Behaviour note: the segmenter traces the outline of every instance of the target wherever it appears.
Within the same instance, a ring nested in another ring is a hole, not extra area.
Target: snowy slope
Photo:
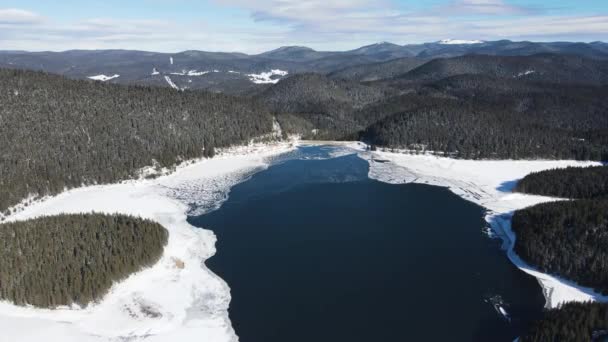
[[[268,72],[263,72],[259,74],[248,74],[250,81],[256,84],[274,84],[278,83],[281,77],[288,75],[287,71],[276,69],[274,69]]]
[[[169,85],[172,88],[177,90],[181,90],[172,80],[169,76],[164,76],[164,77],[166,81]]]

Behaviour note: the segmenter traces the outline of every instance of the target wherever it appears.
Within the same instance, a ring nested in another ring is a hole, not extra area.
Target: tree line
[[[566,198],[588,199],[597,198],[608,198],[608,167],[602,166],[595,166],[586,168],[572,167],[542,171],[529,174],[517,183],[514,191],[539,195]]]

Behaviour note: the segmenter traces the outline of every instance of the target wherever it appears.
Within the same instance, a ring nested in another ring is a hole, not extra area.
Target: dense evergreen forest
[[[528,333],[520,338],[520,342],[596,342],[605,341],[608,337],[608,304],[602,303],[568,303],[558,308],[547,311],[544,318],[536,323]]]
[[[178,161],[213,153],[214,148],[245,143],[272,130],[272,118],[269,112],[252,100],[205,92],[176,91],[168,88],[111,85],[98,82],[69,80],[62,77],[38,72],[0,69],[0,174],[0,212],[32,194],[37,195],[55,194],[67,188],[88,184],[113,182],[132,177],[137,170],[156,161],[162,166],[170,166]]]
[[[420,66],[427,62],[428,60],[421,58],[406,57],[390,60],[386,62],[353,66],[329,73],[328,77],[335,79],[339,79],[363,82],[367,82],[376,81],[384,79],[389,79],[407,72]]]
[[[26,221],[0,224],[0,299],[9,300],[20,305],[28,304],[41,307],[51,307],[74,304],[86,305],[92,301],[101,299],[114,282],[121,280],[144,267],[153,265],[161,256],[168,237],[167,231],[160,225],[151,221],[119,215],[82,214],[44,217]]]
[[[385,81],[394,85],[402,85],[410,83],[436,81],[456,75],[482,75],[510,79],[515,78],[559,84],[573,84],[604,85],[608,84],[608,63],[603,60],[598,60],[570,54],[549,54],[545,53],[528,56],[502,56],[480,55],[466,55],[453,58],[438,58],[408,72]]]
[[[608,294],[608,247],[608,200],[576,200],[545,203],[516,211],[512,219],[512,227],[517,236],[514,251],[526,261],[546,273],[558,275],[584,286],[593,288],[604,294]]]
[[[516,184],[515,191],[526,193],[564,198],[588,199],[597,198],[608,198],[608,167],[604,166],[582,168],[572,167],[543,171],[530,174],[525,177]]]
[[[356,134],[363,126],[354,120],[353,112],[367,105],[397,94],[396,90],[391,88],[366,86],[357,82],[331,79],[323,75],[307,73],[293,76],[281,81],[278,85],[267,89],[256,97],[269,107],[276,116],[287,113],[297,116],[319,130],[315,135],[307,131],[305,136],[311,138],[349,140],[356,139]]]
[[[608,87],[550,85],[518,80],[504,80],[492,77],[462,75],[421,86],[405,95],[391,98],[363,109],[356,116],[361,119],[367,119],[369,124],[361,135],[362,139],[376,145],[392,147],[446,152],[455,157],[466,158],[518,159],[527,158],[605,160],[608,156]]]

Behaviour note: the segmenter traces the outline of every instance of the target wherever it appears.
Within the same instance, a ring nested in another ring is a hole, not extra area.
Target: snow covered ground
[[[152,180],[131,181],[113,185],[94,186],[71,190],[35,203],[7,219],[11,221],[62,213],[96,212],[129,214],[155,220],[168,229],[169,239],[163,257],[155,266],[144,270],[115,285],[100,303],[84,308],[64,308],[49,310],[15,306],[7,302],[0,302],[0,328],[2,340],[31,342],[47,341],[76,342],[99,341],[175,341],[208,341],[217,342],[238,340],[231,326],[227,313],[231,291],[223,281],[206,268],[203,262],[215,253],[215,237],[212,232],[189,225],[186,220],[190,205],[204,203],[210,209],[216,207],[225,199],[230,188],[255,172],[268,167],[269,159],[293,149],[295,144],[286,142],[267,145],[254,145],[226,151],[211,160],[200,160],[178,168],[175,173]]]
[[[93,80],[105,82],[119,77],[121,76],[117,74],[115,74],[111,76],[107,76],[102,74],[100,75],[92,76],[88,77],[88,78]]]
[[[177,90],[181,90],[172,80],[169,76],[164,76],[164,77],[166,81],[169,85],[172,88]]]
[[[535,70],[527,70],[527,71],[519,73],[518,74],[516,77],[517,78],[529,75],[535,73]]]
[[[274,69],[268,72],[263,72],[259,74],[248,74],[250,81],[256,84],[274,84],[278,83],[281,77],[288,75],[287,71],[276,69]]]
[[[502,238],[509,258],[519,268],[537,278],[544,291],[547,307],[553,308],[564,302],[597,300],[608,301],[608,297],[602,297],[591,289],[578,286],[572,282],[540,272],[520,259],[513,250],[515,238],[510,225],[510,217],[515,210],[556,199],[547,197],[527,195],[511,192],[517,181],[529,173],[548,169],[572,166],[581,166],[600,165],[594,162],[560,161],[485,161],[459,160],[428,155],[418,155],[384,152],[360,153],[360,156],[370,162],[370,178],[393,184],[410,183],[422,183],[447,187],[456,194],[488,209],[486,220],[498,236]]]

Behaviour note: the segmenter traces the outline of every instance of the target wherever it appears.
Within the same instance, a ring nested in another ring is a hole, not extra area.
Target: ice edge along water
[[[84,308],[59,308],[55,310],[16,306],[8,302],[0,302],[0,329],[7,340],[25,342],[54,341],[69,342],[141,340],[152,341],[193,341],[234,342],[238,340],[229,320],[227,311],[230,301],[230,289],[226,283],[206,268],[204,261],[215,254],[216,237],[211,231],[194,227],[187,223],[187,215],[192,205],[205,204],[209,210],[215,208],[225,200],[231,187],[244,180],[254,172],[268,168],[271,158],[293,150],[296,144],[292,141],[270,144],[256,144],[224,151],[213,159],[195,161],[179,167],[174,173],[151,180],[144,179],[109,185],[91,186],[67,191],[58,195],[33,203],[7,218],[8,222],[49,215],[87,212],[120,213],[143,217],[157,221],[169,231],[168,243],[160,260],[156,265],[141,271],[114,285],[102,301]]]
[[[370,163],[370,178],[391,184],[420,183],[446,187],[454,193],[467,200],[477,204],[487,209],[486,220],[493,230],[503,241],[503,247],[513,264],[538,280],[543,290],[547,308],[556,308],[562,303],[574,301],[608,301],[608,296],[602,296],[590,288],[582,287],[571,281],[541,272],[521,259],[514,251],[515,235],[511,228],[511,218],[513,211],[544,202],[559,200],[555,198],[514,193],[511,191],[518,180],[530,173],[549,169],[573,166],[583,166],[602,165],[597,162],[559,161],[539,160],[535,161],[493,160],[464,160],[445,158],[428,155],[415,155],[403,153],[381,152],[374,152],[370,154],[359,154]]]

